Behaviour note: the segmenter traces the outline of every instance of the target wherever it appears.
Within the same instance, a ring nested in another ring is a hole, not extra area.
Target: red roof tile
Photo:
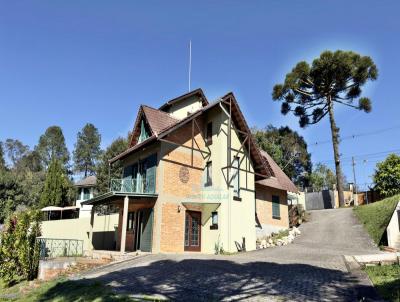
[[[260,149],[261,154],[265,160],[265,164],[271,169],[273,176],[268,178],[256,181],[256,183],[266,186],[292,192],[299,192],[295,185],[289,178],[272,158],[268,153]]]

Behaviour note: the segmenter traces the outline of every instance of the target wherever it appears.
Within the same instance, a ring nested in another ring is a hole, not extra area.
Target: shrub
[[[32,280],[37,276],[40,252],[38,243],[36,239],[40,234],[40,211],[26,211],[10,216],[7,220],[5,229],[1,235],[0,258],[0,278],[8,285],[16,283],[22,280]]]

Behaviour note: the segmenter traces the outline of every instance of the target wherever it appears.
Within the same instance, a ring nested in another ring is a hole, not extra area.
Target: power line
[[[394,150],[390,150],[373,153],[356,155],[344,157],[341,157],[341,162],[351,161],[353,156],[354,156],[355,159],[370,159],[378,157],[382,157],[384,155],[391,153],[399,153],[400,151],[400,149],[392,149]],[[329,160],[322,160],[318,162],[324,163],[333,162],[335,161],[331,159]]]
[[[379,129],[374,131],[367,132],[355,134],[344,136],[340,138],[340,141],[362,137],[380,134],[381,133],[400,128],[400,125],[396,125],[391,127]],[[326,140],[322,141],[316,142],[309,144],[307,145],[309,146],[317,146],[325,144],[330,143],[333,141],[331,140]]]

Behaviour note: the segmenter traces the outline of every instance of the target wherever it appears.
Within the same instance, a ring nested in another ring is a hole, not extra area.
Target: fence
[[[322,190],[324,191],[316,192],[307,192],[305,193],[305,197],[306,209],[308,210],[329,209],[335,208],[335,195],[333,191],[331,190]]]
[[[37,238],[40,248],[40,259],[46,259],[58,257],[74,257],[83,255],[83,240],[69,239],[40,238]]]

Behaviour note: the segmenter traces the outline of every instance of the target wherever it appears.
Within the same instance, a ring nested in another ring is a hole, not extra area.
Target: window
[[[141,122],[141,130],[140,135],[138,139],[138,143],[140,143],[147,139],[149,136],[149,135],[146,129],[145,124],[143,119]]]
[[[280,219],[280,203],[279,196],[272,195],[272,218],[276,219]]]
[[[214,230],[218,229],[218,212],[215,211],[211,213],[211,224],[210,229]]]
[[[240,171],[239,169],[240,159],[239,157],[235,157],[233,163],[232,167],[233,167],[232,174],[232,178],[234,197],[236,199],[240,198]]]
[[[212,184],[212,162],[210,161],[211,162],[207,162],[206,167],[206,181],[205,186],[211,186]]]
[[[206,141],[207,145],[213,144],[212,143],[212,122],[210,122],[207,124],[206,135]]]
[[[83,191],[84,197],[83,195],[83,200],[87,200],[90,199],[90,189],[88,188],[84,188]]]
[[[134,216],[135,212],[128,212],[127,227],[127,231],[133,230],[134,228]]]
[[[80,188],[78,188],[77,199],[78,200],[82,200],[82,189]]]

